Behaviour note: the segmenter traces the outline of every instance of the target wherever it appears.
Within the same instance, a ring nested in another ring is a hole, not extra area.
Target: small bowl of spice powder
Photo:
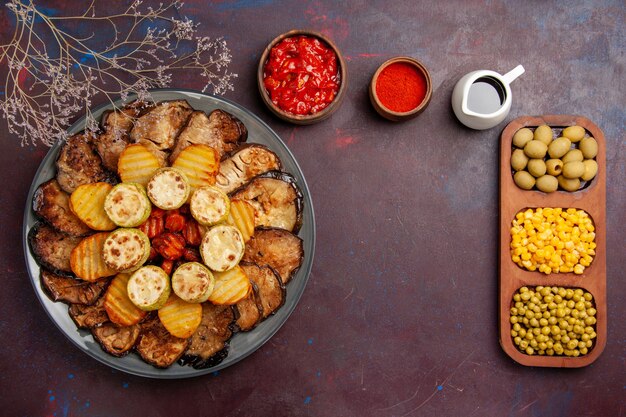
[[[377,70],[372,78],[369,89],[371,102],[376,111],[382,116],[392,121],[402,121],[410,119],[418,115],[426,108],[430,101],[432,93],[431,78],[427,69],[416,59],[409,57],[395,57],[384,62]]]

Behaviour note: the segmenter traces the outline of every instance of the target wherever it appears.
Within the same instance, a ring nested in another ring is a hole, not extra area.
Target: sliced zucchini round
[[[200,250],[201,256],[204,262],[211,270],[220,272],[228,270],[232,268],[238,264],[242,257],[245,249],[244,241],[241,233],[236,227],[228,225],[217,225],[208,230],[204,236],[200,246]]]
[[[152,265],[148,265],[142,267],[133,273],[128,281],[127,288],[129,299],[140,309],[146,311],[152,311],[161,308],[167,301],[171,291],[169,275],[164,270],[157,266]]]
[[[106,265],[119,272],[131,272],[141,267],[148,259],[150,252],[150,243],[149,239],[141,230],[133,228],[119,228],[108,235],[104,242],[102,252],[103,259]]]
[[[205,266],[198,262],[188,262],[179,266],[173,274],[171,280],[172,289],[176,295],[186,302],[193,303],[201,303],[207,300],[211,294],[214,287],[214,277],[210,270]]]
[[[167,167],[158,170],[149,181],[147,185],[147,195],[154,205],[162,209],[167,210],[177,209],[183,205],[189,197],[190,191],[189,183],[185,175],[179,170],[175,168]]]
[[[136,227],[146,221],[150,214],[152,205],[143,186],[137,183],[120,183],[113,187],[106,197],[104,204],[105,211],[110,219],[117,225],[123,227]]]
[[[205,186],[195,190],[192,195],[190,201],[190,211],[195,220],[202,225],[210,226],[225,221],[228,217],[230,206],[230,201],[228,196],[223,192],[217,188],[212,186]]]

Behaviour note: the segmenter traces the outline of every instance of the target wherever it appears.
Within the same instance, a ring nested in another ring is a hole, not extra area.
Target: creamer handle
[[[519,65],[507,73],[503,76],[504,81],[508,84],[512,83],[512,82],[526,71],[522,65]]]

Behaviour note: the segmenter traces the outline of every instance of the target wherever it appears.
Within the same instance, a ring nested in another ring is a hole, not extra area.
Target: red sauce
[[[381,103],[388,109],[397,112],[407,112],[412,110],[419,106],[424,99],[426,94],[426,80],[423,74],[417,70],[414,66],[404,62],[395,62],[384,68],[379,75],[376,82],[376,94]]]
[[[272,102],[284,111],[298,115],[308,115],[317,113],[328,106],[334,99],[339,89],[340,80],[336,53],[327,45],[317,38],[302,35],[286,38],[273,47],[264,68],[264,85],[270,96]]]

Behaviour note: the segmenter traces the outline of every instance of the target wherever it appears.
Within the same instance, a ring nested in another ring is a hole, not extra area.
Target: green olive
[[[567,138],[563,137],[559,137],[550,143],[548,147],[548,152],[551,158],[559,158],[565,155],[570,149],[571,145],[571,141]]]
[[[578,149],[572,149],[566,153],[561,159],[564,164],[568,162],[578,161],[581,162],[583,161],[584,157],[582,153],[583,152]]]
[[[516,171],[520,171],[526,168],[529,158],[527,157],[522,149],[517,149],[515,150],[514,150],[511,156],[511,164],[512,168]]]
[[[596,161],[592,159],[588,159],[583,161],[583,162],[585,169],[583,174],[580,178],[585,181],[589,181],[595,177],[597,173],[598,169],[598,165]]]
[[[585,130],[584,128],[580,126],[575,125],[565,128],[562,132],[562,136],[569,138],[572,142],[578,142],[583,138],[585,134]]]
[[[579,148],[581,151],[585,159],[592,159],[597,155],[598,151],[598,145],[596,140],[592,137],[586,137],[581,140],[579,144]]]
[[[524,153],[530,158],[539,159],[545,157],[548,148],[546,144],[538,140],[531,140],[526,144],[524,148]],[[582,152],[581,155],[582,157]]]
[[[559,159],[550,159],[546,161],[546,170],[547,174],[555,176],[557,176],[561,174],[563,166],[563,162]]]
[[[546,165],[543,159],[530,159],[528,162],[527,169],[528,167],[528,172],[532,175],[537,178],[540,177],[546,173]]]
[[[534,140],[537,140],[542,142],[547,145],[551,143],[553,138],[553,133],[551,128],[547,125],[541,125],[536,128],[534,132]]]
[[[539,190],[544,192],[549,193],[556,191],[558,187],[558,182],[557,178],[551,175],[544,175],[536,179],[536,186]]]
[[[563,189],[567,191],[573,192],[578,190],[580,187],[580,181],[578,178],[570,179],[566,178],[562,175],[559,175],[557,178],[559,186]]]
[[[535,178],[531,174],[526,171],[517,171],[514,175],[514,181],[517,186],[525,190],[531,190],[535,184]]]
[[[571,178],[569,179],[580,178],[585,172],[585,167],[583,162],[575,161],[571,161],[573,162],[568,162],[564,164],[562,174],[566,178]]]
[[[523,148],[529,141],[533,139],[533,132],[528,128],[522,128],[517,131],[514,135],[512,141],[513,145],[519,148]]]

